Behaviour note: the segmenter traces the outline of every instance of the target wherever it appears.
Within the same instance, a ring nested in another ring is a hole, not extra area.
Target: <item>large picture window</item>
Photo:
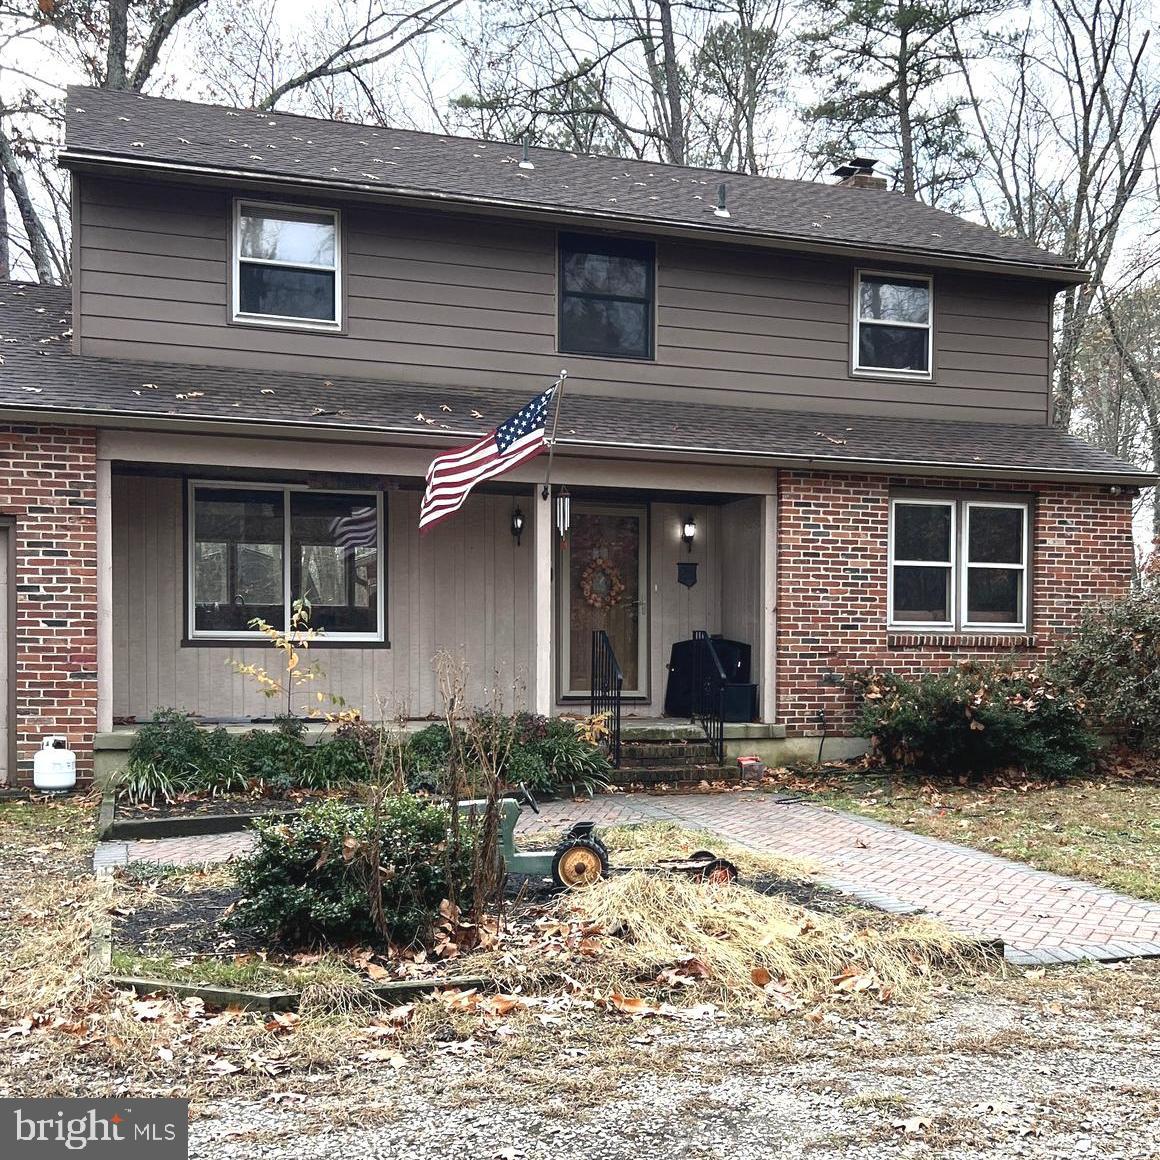
[[[383,640],[383,613],[380,568],[383,528],[381,493],[339,492],[197,483],[190,485],[190,636],[208,638],[260,636],[250,623],[259,618],[282,630],[289,622],[293,601],[303,597],[311,603],[311,626],[324,630],[328,639]]]
[[[858,271],[855,306],[854,370],[859,373],[928,377],[931,373],[932,327],[931,279]]]
[[[561,234],[559,240],[559,346],[560,352],[626,358],[651,359],[653,355],[653,328],[655,251],[652,243]]]
[[[889,623],[900,627],[993,630],[1026,630],[1028,623],[1028,504],[1021,502],[932,498],[896,498],[891,505],[889,599]]]
[[[234,321],[268,322],[337,328],[340,324],[339,272],[340,268],[339,218],[337,212],[237,201],[235,222]]]

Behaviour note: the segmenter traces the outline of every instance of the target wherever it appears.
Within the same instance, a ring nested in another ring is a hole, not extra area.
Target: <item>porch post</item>
[[[545,716],[550,715],[552,706],[552,507],[551,493],[544,499],[541,486],[537,485],[533,493],[532,501],[534,514],[534,568],[533,591],[535,656],[534,660],[533,701],[534,713]]]
[[[97,710],[96,728],[99,733],[112,730],[113,716],[112,692],[113,670],[113,605],[112,582],[113,567],[112,542],[111,461],[98,455],[95,464],[96,534],[96,658]]]
[[[761,599],[762,603],[760,640],[761,656],[761,693],[760,720],[770,724],[776,721],[777,701],[776,675],[777,670],[777,473],[773,473],[772,494],[762,495],[761,530],[762,555],[761,560]]]

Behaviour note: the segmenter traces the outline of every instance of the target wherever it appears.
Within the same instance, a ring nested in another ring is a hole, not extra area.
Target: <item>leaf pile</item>
[[[979,955],[974,945],[934,922],[922,918],[890,919],[860,913],[845,919],[820,914],[737,884],[701,885],[686,877],[632,871],[564,896],[528,929],[506,931],[496,952],[475,961],[475,970],[492,976],[507,986],[538,992],[561,984],[603,995],[642,984],[685,1001],[710,999],[721,1004],[740,1003],[781,1013],[804,1011],[825,1000],[872,997],[880,1001],[920,988],[935,971],[965,971],[976,965]]]

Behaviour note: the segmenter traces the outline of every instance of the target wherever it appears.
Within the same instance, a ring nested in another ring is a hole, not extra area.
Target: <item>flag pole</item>
[[[541,492],[541,500],[547,500],[550,494],[550,484],[551,472],[556,441],[556,436],[567,376],[567,369],[561,369],[559,377],[555,384],[558,389],[556,397],[551,436],[548,441],[549,449],[545,479]]]

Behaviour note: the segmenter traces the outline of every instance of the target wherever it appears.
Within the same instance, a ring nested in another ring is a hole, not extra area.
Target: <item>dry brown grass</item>
[[[614,826],[599,831],[599,836],[609,850],[614,867],[645,868],[663,859],[680,858],[702,849],[707,849],[734,863],[744,878],[766,877],[794,881],[806,880],[820,871],[820,865],[810,860],[757,851],[725,841],[714,833],[669,822],[649,822]]]
[[[702,885],[685,876],[631,871],[561,897],[545,925],[547,938],[520,951],[508,943],[478,966],[507,985],[541,988],[557,985],[562,977],[599,992],[648,989],[721,1004],[762,1002],[768,996],[777,1010],[793,1010],[835,995],[871,994],[879,998],[925,989],[932,978],[977,969],[982,958],[973,944],[938,924],[922,918],[876,919],[873,927],[860,915],[838,918],[820,914],[737,884]]]

